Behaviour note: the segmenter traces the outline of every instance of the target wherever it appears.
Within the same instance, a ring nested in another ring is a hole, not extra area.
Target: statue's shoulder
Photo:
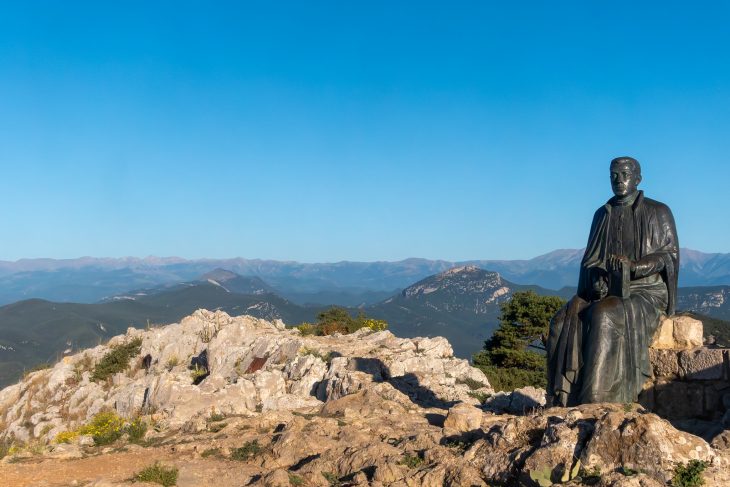
[[[644,196],[642,202],[647,208],[651,208],[654,211],[658,213],[671,214],[671,210],[666,204],[661,202]]]

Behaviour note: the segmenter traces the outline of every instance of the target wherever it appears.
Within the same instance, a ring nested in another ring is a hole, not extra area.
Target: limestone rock
[[[527,459],[524,466],[522,477],[524,482],[529,483],[529,479],[535,482],[542,477],[549,486],[554,482],[568,481],[575,477],[577,472],[575,472],[576,461],[574,454],[580,438],[586,434],[579,428],[560,419],[549,422],[540,442],[540,447],[531,455]],[[591,425],[583,422],[584,429],[593,430]]]
[[[0,392],[0,423],[7,425],[0,437],[12,435],[15,439],[26,442],[49,432],[76,428],[104,409],[113,409],[124,418],[155,412],[168,427],[179,428],[196,424],[214,410],[226,415],[253,415],[263,411],[316,407],[375,384],[391,381],[398,385],[388,393],[399,394],[398,387],[410,394],[422,404],[477,403],[466,384],[480,383],[482,392],[492,392],[485,375],[465,360],[454,358],[449,342],[442,337],[402,339],[387,331],[375,332],[365,329],[346,336],[304,337],[296,330],[288,330],[280,324],[247,316],[232,317],[221,311],[199,310],[175,324],[147,330],[129,328],[126,334],[114,337],[108,343],[66,358],[51,369],[30,374],[24,381]],[[142,340],[140,357],[150,356],[144,369],[136,359],[127,371],[116,374],[107,385],[89,381],[94,365],[114,346],[123,344],[135,338]],[[208,375],[194,384],[189,367],[194,357],[204,354],[207,358]]]
[[[675,316],[669,317],[665,317],[660,323],[651,343],[650,348],[665,350],[686,350],[702,346],[703,342],[703,326],[701,321],[692,318],[688,316]]]
[[[676,348],[684,349],[688,349],[703,346],[703,326],[701,321],[692,318],[688,316],[672,316],[673,324],[673,337]]]
[[[608,409],[599,418],[595,425],[595,430],[580,456],[583,465],[597,467],[602,471],[611,471],[618,465],[638,471],[642,470],[659,479],[669,481],[675,465],[692,460],[701,460],[711,463],[717,456],[710,446],[702,439],[693,435],[676,430],[669,422],[652,414],[626,413],[617,409]]]
[[[658,327],[654,335],[650,348],[662,350],[666,349],[670,350],[675,349],[675,345],[673,336],[674,328],[674,322],[672,318],[664,317],[660,322]]]
[[[459,433],[472,431],[478,429],[480,426],[483,413],[481,410],[472,405],[461,403],[452,407],[449,411],[444,423],[444,429],[454,430]]]
[[[289,487],[290,485],[289,475],[287,471],[282,469],[276,469],[269,473],[265,478],[265,485],[272,487]]]
[[[528,386],[509,392],[500,392],[492,395],[485,401],[484,406],[486,410],[498,413],[523,414],[533,411],[546,405],[546,390]]]

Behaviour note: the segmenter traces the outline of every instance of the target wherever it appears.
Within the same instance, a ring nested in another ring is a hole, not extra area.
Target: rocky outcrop
[[[730,483],[729,454],[719,441],[714,448],[701,438],[676,429],[668,422],[637,405],[587,405],[574,408],[544,408],[544,390],[529,388],[494,395],[484,375],[465,361],[453,358],[450,345],[442,338],[400,339],[387,332],[361,331],[348,336],[310,337],[271,322],[200,310],[176,325],[144,331],[132,330],[105,345],[73,356],[51,369],[31,374],[23,382],[0,392],[0,413],[7,426],[2,435],[37,445],[0,462],[0,475],[10,485],[127,485],[134,472],[156,461],[179,468],[178,486],[290,485],[421,486],[551,485],[556,482],[577,486],[590,477],[595,486],[658,486],[670,479],[676,466],[696,459],[707,463],[705,485],[718,487]],[[141,446],[120,441],[111,447],[94,446],[85,435],[66,445],[46,441],[57,433],[85,422],[97,412],[110,409],[126,417],[141,420],[151,425]],[[141,338],[140,353],[128,370],[101,382],[91,381],[91,370],[112,347]],[[490,396],[484,405],[474,398]],[[188,369],[194,358],[199,370]]]
[[[76,427],[104,409],[114,410],[126,418],[154,412],[156,420],[173,429],[215,412],[227,415],[251,415],[261,411],[319,407],[324,403],[358,391],[374,383],[389,381],[405,391],[423,407],[461,402],[477,404],[467,384],[482,384],[481,393],[492,393],[485,375],[461,359],[454,358],[450,344],[443,338],[400,339],[387,331],[373,332],[365,328],[351,335],[322,337],[302,336],[297,329],[288,329],[280,322],[273,323],[248,316],[231,317],[225,313],[200,310],[176,324],[144,331],[130,328],[125,335],[114,337],[108,344],[68,357],[51,369],[33,373],[20,383],[0,391],[0,417],[6,426],[2,436],[27,441],[38,438],[50,440],[63,430]],[[112,348],[135,339],[141,340],[141,351],[128,370],[103,381],[92,381],[93,368]],[[143,357],[148,357],[148,367],[142,367]],[[205,356],[205,365],[201,365],[201,356]]]

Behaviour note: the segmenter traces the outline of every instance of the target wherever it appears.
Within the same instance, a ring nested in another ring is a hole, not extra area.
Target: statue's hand
[[[593,287],[595,296],[598,300],[602,299],[607,296],[608,292],[608,285],[605,279],[602,277],[595,281]]]
[[[623,271],[624,266],[632,271],[635,266],[631,261],[631,260],[624,256],[615,255],[611,255],[608,259],[608,270],[615,274],[621,274]]]

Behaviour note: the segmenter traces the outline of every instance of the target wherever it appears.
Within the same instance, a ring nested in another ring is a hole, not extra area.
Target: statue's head
[[[612,189],[615,195],[620,198],[630,195],[637,191],[637,188],[642,179],[641,174],[641,168],[639,163],[636,159],[629,157],[619,157],[611,160],[610,171]]]

